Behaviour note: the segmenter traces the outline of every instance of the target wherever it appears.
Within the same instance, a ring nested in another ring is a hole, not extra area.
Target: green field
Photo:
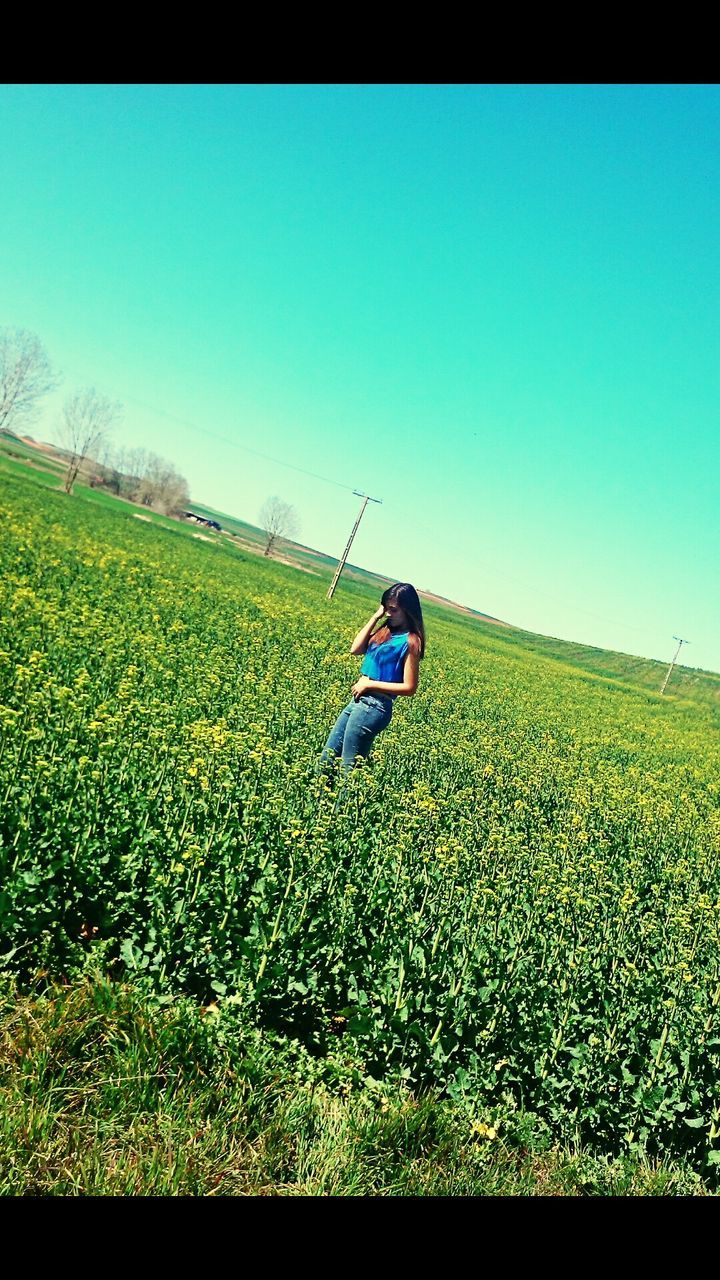
[[[291,1061],[319,1086],[340,1135],[337,1105],[424,1116],[423,1151],[459,1125],[484,1168],[501,1133],[544,1133],[548,1141],[602,1161],[645,1160],[696,1171],[711,1186],[720,1160],[720,806],[720,715],[717,677],[683,670],[660,698],[660,665],[508,631],[442,608],[427,608],[428,650],[416,699],[400,701],[369,767],[355,771],[343,789],[315,775],[316,756],[358,670],[348,642],[377,600],[360,579],[346,581],[331,605],[324,599],[330,572],[311,575],[246,552],[230,539],[199,540],[175,521],[138,521],[130,504],[54,492],[9,460],[0,469],[0,953],[17,1001],[63,1002],[46,991],[92,974],[106,1004],[143,998],[154,1008],[196,1010],[206,1043],[210,1030],[230,1061],[264,1044],[266,1079],[294,1078]],[[85,1060],[78,1036],[52,1080],[59,1090]],[[28,1049],[22,1061],[45,1082],[53,1054]],[[49,1188],[84,1189],[96,1183],[61,1179]],[[429,1190],[469,1189],[457,1175]],[[385,1190],[419,1190],[397,1177]]]

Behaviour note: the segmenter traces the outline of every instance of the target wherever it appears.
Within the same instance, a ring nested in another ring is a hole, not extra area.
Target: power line
[[[351,486],[341,483],[336,480],[278,458],[234,440],[215,431],[199,426],[195,423],[158,409],[126,395],[126,400],[187,428],[263,459],[292,470],[311,477],[349,492],[354,492]]]
[[[182,426],[200,435],[209,437],[265,460],[306,475],[351,493],[355,492],[351,486],[266,453],[186,419],[131,396],[123,393],[123,401],[136,405],[155,415]]]
[[[358,492],[351,486],[251,447],[229,437],[131,396],[124,393],[123,399],[167,420],[178,424],[199,435],[208,437],[262,459],[354,494]],[[541,598],[564,609],[570,609],[574,612],[604,623],[613,622],[624,629],[640,634],[642,629],[618,620],[594,613],[574,604],[568,605],[558,597],[541,591],[513,575],[498,572],[493,566],[473,558],[473,564],[505,582],[512,582],[535,598]],[[407,511],[393,503],[393,508],[413,521],[413,528],[422,529],[435,542],[437,538],[437,531],[430,528],[417,519],[417,512]],[[341,573],[364,510],[364,505],[350,538],[344,558],[341,562]],[[334,581],[332,591],[338,585]]]
[[[341,482],[267,454],[188,420],[126,395],[125,400],[202,435],[212,438],[258,457],[359,496],[358,491]],[[592,612],[575,605],[568,605],[558,597],[541,591],[513,575],[501,573],[488,564],[474,558],[473,563],[506,582],[511,581],[536,598],[540,598],[566,609],[570,607],[574,612],[604,623],[613,622],[627,630],[640,634],[641,628]],[[331,599],[345,563],[365,508],[363,506],[339,566],[339,571],[326,598]],[[398,512],[411,518],[416,529],[423,529],[431,539],[436,540],[437,534],[422,522],[418,522],[417,515],[393,504]]]

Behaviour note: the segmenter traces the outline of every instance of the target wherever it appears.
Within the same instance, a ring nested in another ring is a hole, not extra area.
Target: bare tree
[[[89,465],[89,485],[94,488],[103,487],[119,495],[119,477],[117,472],[115,460],[116,452],[111,441],[107,439],[102,439],[94,451],[94,455]]]
[[[65,447],[70,455],[64,486],[67,493],[70,494],[81,467],[86,459],[96,454],[106,440],[112,427],[121,415],[122,406],[97,392],[93,387],[75,392],[66,399],[63,411],[61,435]]]
[[[58,386],[58,380],[54,374],[47,351],[37,335],[24,329],[7,327],[0,330],[0,430],[9,430],[17,423],[24,421],[28,423],[38,416],[40,399]]]
[[[148,455],[146,450],[138,447],[122,449],[117,455],[116,468],[120,475],[120,495],[135,501],[139,501],[138,493],[140,489],[142,478],[148,467]]]
[[[169,515],[178,513],[188,506],[190,499],[187,481],[170,462],[152,453],[147,453],[141,459],[141,472],[133,493],[134,500]]]
[[[190,502],[188,482],[170,462],[142,448],[112,448],[106,443],[101,443],[94,452],[93,466],[89,468],[91,485],[101,486],[122,497],[149,507],[168,515],[180,514],[185,511]]]
[[[299,520],[295,508],[275,495],[268,498],[261,509],[259,516],[260,525],[267,537],[267,541],[264,554],[270,556],[278,539],[295,537],[299,531]]]

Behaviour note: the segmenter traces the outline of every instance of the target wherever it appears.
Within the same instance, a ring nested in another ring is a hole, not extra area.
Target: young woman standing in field
[[[359,678],[352,687],[352,699],[341,712],[327,740],[321,756],[321,767],[341,757],[343,770],[350,770],[369,754],[376,736],[390,723],[394,699],[398,696],[413,696],[418,688],[419,663],[425,652],[425,635],[420,602],[415,588],[409,583],[396,583],[383,593],[380,606],[354,638],[351,648],[352,655],[364,655]]]

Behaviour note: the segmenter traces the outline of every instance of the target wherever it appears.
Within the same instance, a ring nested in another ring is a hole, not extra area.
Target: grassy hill
[[[586,672],[588,677],[631,686],[649,697],[659,693],[667,668],[666,663],[527,632],[491,616],[436,595],[420,592],[425,608],[431,608],[436,616],[467,620],[470,625],[502,630],[503,642]],[[60,449],[0,431],[0,475],[27,475],[29,470],[37,482],[53,487],[61,486],[65,468]],[[266,539],[262,530],[248,522],[199,502],[193,502],[190,509],[207,519],[219,521],[223,534],[204,529],[200,532],[186,524],[141,507],[138,514],[151,522],[210,542],[231,539],[241,548],[262,554]],[[666,695],[707,705],[711,709],[720,705],[720,674],[678,664],[675,668]],[[288,563],[317,576],[328,586],[337,565],[337,559],[302,544],[285,542],[277,554]],[[367,590],[379,595],[393,580],[349,563],[343,573],[343,589],[364,596]],[[76,487],[77,495],[102,506],[134,506],[100,489],[93,489],[80,479]]]

